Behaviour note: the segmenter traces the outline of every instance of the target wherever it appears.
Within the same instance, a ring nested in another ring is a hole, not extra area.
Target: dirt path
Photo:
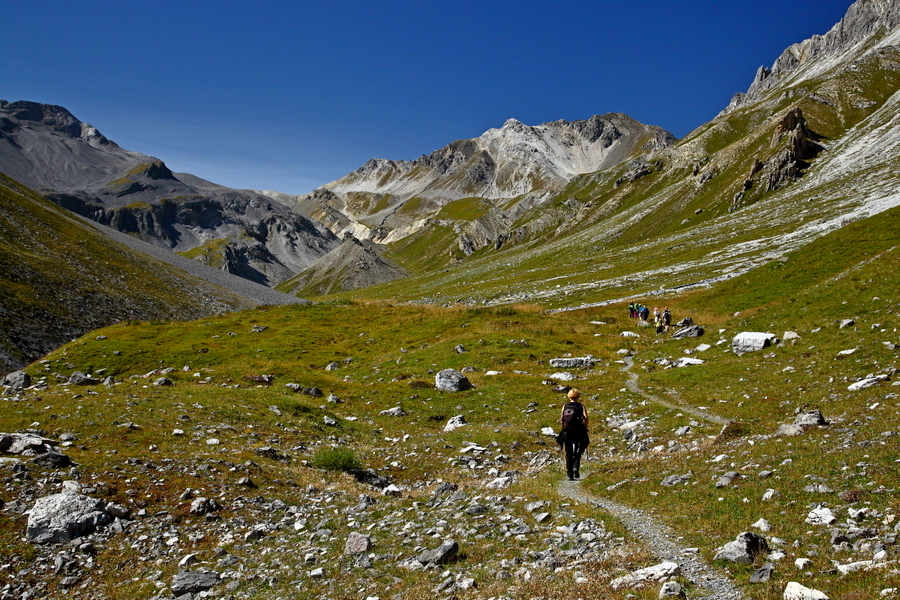
[[[686,404],[682,403],[676,392],[672,391],[668,392],[676,402],[671,402],[641,390],[638,384],[638,374],[629,372],[634,365],[633,358],[627,355],[624,359],[625,366],[620,370],[627,375],[626,387],[632,392],[638,394],[651,401],[666,407],[673,408],[692,415],[702,420],[723,426],[729,423],[729,419],[722,417]]]
[[[661,561],[671,561],[680,565],[683,576],[698,588],[690,596],[720,600],[741,600],[745,597],[734,585],[731,580],[706,563],[695,549],[689,549],[676,541],[676,535],[666,526],[647,513],[607,499],[589,494],[575,481],[562,481],[558,487],[559,494],[581,503],[591,504],[608,512],[618,519],[633,536],[645,543],[648,549]],[[638,374],[629,372],[634,364],[631,357],[626,357],[622,370],[628,377],[626,384],[629,390],[659,404],[685,412],[705,421],[723,425],[728,423],[727,419],[682,403],[675,392],[670,392],[676,403],[670,402],[641,390],[638,384]]]

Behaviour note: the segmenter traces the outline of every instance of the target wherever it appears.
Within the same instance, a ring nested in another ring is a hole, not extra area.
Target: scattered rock
[[[676,563],[667,561],[657,565],[637,570],[628,575],[623,576],[612,580],[609,585],[615,590],[625,587],[631,588],[640,586],[648,582],[661,582],[670,580],[680,576],[681,572],[680,566]]]
[[[664,582],[658,595],[658,599],[673,598],[685,599],[686,595],[680,584],[674,581]]]
[[[689,325],[678,330],[672,335],[673,339],[678,339],[697,338],[702,336],[706,333],[703,327],[696,325]]]
[[[716,554],[713,560],[726,560],[732,562],[743,564],[752,564],[756,555],[762,552],[767,552],[769,548],[768,544],[763,536],[750,532],[743,532],[737,536],[736,540],[725,544]]]
[[[594,364],[594,359],[590,355],[585,357],[555,358],[550,360],[549,364],[551,368],[567,369],[580,368],[592,368]]]
[[[775,569],[773,563],[766,563],[753,573],[750,578],[750,583],[762,583],[770,581],[771,576]]]
[[[874,375],[855,382],[848,386],[848,391],[857,391],[871,387],[885,381],[890,381],[890,376],[886,374],[881,374],[879,375]]]
[[[400,417],[407,416],[407,413],[402,407],[398,406],[393,408],[385,410],[379,412],[379,415]]]
[[[68,385],[78,385],[80,386],[97,385],[101,383],[101,380],[90,377],[82,372],[78,371],[73,372],[68,381]]]
[[[371,546],[371,537],[355,532],[351,532],[348,537],[345,543],[344,552],[345,555],[353,555],[368,552]]]
[[[468,390],[473,387],[469,380],[461,373],[454,369],[444,369],[436,374],[435,379],[435,384],[438,390],[450,392],[456,392]]]
[[[829,525],[838,519],[828,507],[819,507],[809,512],[805,522],[814,525]]]
[[[788,582],[783,593],[783,600],[829,600],[829,597],[821,591],[806,587],[796,582]]]
[[[187,570],[177,573],[174,577],[170,589],[172,593],[176,598],[185,594],[192,594],[206,591],[210,589],[221,581],[219,573],[212,571],[191,571]]]
[[[799,413],[795,416],[794,425],[801,427],[805,430],[810,428],[828,425],[828,421],[826,421],[819,410],[812,410]]]
[[[680,368],[692,365],[700,365],[704,364],[705,360],[688,357],[681,357],[672,362],[672,367],[676,368]]]
[[[416,559],[424,565],[431,563],[438,565],[447,564],[455,560],[458,554],[459,547],[456,541],[452,540],[447,540],[438,548],[421,553]]]
[[[854,326],[856,324],[854,319],[843,319],[839,321],[838,325],[839,329],[842,329]]]
[[[203,497],[197,497],[192,502],[190,508],[190,514],[199,516],[204,515],[221,510],[222,507],[215,499]]]
[[[31,379],[27,372],[19,370],[8,374],[4,377],[0,385],[9,387],[18,390],[25,389],[31,385]]]
[[[732,349],[736,355],[740,356],[746,353],[758,351],[776,344],[780,341],[774,334],[758,332],[741,332],[734,337],[732,341]]]
[[[464,426],[468,425],[468,423],[463,415],[458,415],[450,418],[447,422],[444,427],[444,432],[449,432]]]

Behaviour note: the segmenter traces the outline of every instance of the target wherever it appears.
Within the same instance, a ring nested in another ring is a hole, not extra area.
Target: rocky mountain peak
[[[768,90],[774,87],[788,75],[793,74],[804,67],[813,65],[849,50],[855,46],[871,43],[874,37],[882,32],[889,31],[900,25],[900,0],[857,0],[848,10],[843,19],[824,35],[815,35],[808,39],[789,47],[780,55],[771,68],[760,66],[747,92],[736,94],[722,114],[726,114],[739,107],[757,100]]]

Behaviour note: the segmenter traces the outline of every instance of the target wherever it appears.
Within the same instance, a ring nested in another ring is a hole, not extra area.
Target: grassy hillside
[[[348,302],[252,310],[184,323],[158,321],[111,326],[84,336],[28,368],[50,387],[25,393],[0,416],[0,432],[36,427],[52,438],[70,432],[76,440],[63,449],[76,462],[79,481],[96,495],[131,508],[133,520],[125,533],[94,535],[92,565],[53,571],[54,550],[23,541],[24,517],[2,512],[2,561],[20,582],[43,582],[45,594],[61,598],[66,575],[89,585],[92,594],[118,598],[149,597],[168,588],[185,555],[197,555],[193,568],[227,573],[218,590],[238,598],[356,598],[360,597],[557,598],[657,598],[658,586],[612,591],[609,580],[658,561],[609,514],[557,494],[563,471],[553,439],[540,431],[555,426],[564,396],[551,385],[551,357],[593,355],[597,361],[591,370],[574,370],[592,418],[592,442],[582,489],[652,513],[709,562],[718,548],[765,517],[770,547],[783,553],[769,583],[749,584],[750,574],[768,560],[760,556],[753,565],[717,564],[715,568],[734,577],[749,599],[780,598],[787,581],[798,581],[836,598],[868,598],[900,583],[892,566],[840,575],[835,566],[871,559],[880,551],[896,559],[898,388],[889,380],[852,393],[849,384],[871,374],[895,374],[900,362],[897,229],[900,209],[840,229],[755,270],[707,289],[645,301],[667,303],[677,319],[690,316],[707,330],[701,339],[675,340],[629,320],[623,304],[551,314],[538,305],[475,308]],[[45,495],[74,474],[29,465],[30,478],[9,477],[3,493],[5,502]],[[730,352],[731,337],[742,331],[796,332],[800,337],[743,357]],[[400,564],[449,537],[460,543],[459,560],[434,570],[409,570]],[[433,388],[436,370],[469,367],[474,390],[450,394]],[[778,426],[815,407],[831,422],[791,438],[775,437]],[[399,486],[399,495],[389,495],[343,471],[356,461]],[[74,370],[115,376],[117,385],[80,388],[63,384]],[[373,545],[366,560],[343,554],[350,532],[369,534]],[[189,514],[191,496],[214,497],[223,507],[210,518]],[[839,520],[829,528],[807,524],[807,513],[820,504],[833,509]],[[442,481],[458,485],[458,496],[435,497]],[[470,424],[447,433],[443,426],[457,414]],[[665,368],[683,356],[702,359],[704,364]],[[487,485],[503,474],[511,475],[510,486],[493,490]],[[317,398],[284,386],[290,383],[322,391]],[[699,586],[683,579],[689,598],[701,595]],[[719,478],[733,470],[741,475],[718,487]],[[671,487],[660,483],[671,475],[685,476]],[[856,325],[839,329],[838,320],[851,318]],[[795,567],[796,558],[809,558],[812,566]],[[381,413],[400,406],[405,417]],[[162,375],[175,385],[152,385]]]
[[[59,345],[92,329],[122,320],[194,318],[217,312],[247,307],[250,302],[209,284],[202,284],[175,269],[134,253],[104,237],[92,227],[79,221],[33,192],[0,174],[0,287],[0,368],[7,371],[32,361]]]

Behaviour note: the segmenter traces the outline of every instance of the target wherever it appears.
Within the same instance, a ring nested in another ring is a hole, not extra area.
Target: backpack
[[[561,421],[564,429],[573,427],[582,426],[584,423],[584,416],[583,405],[578,402],[568,402],[563,408]]]

